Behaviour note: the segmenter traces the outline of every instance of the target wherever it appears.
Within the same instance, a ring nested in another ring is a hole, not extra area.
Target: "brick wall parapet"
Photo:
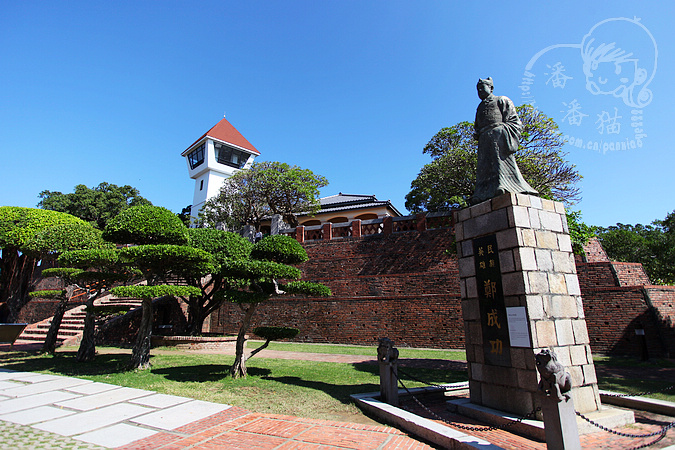
[[[350,222],[340,223],[327,223],[320,225],[298,227],[285,230],[281,233],[293,237],[302,244],[308,241],[342,239],[351,237],[358,238],[377,234],[389,235],[395,233],[415,231],[422,232],[432,229],[443,228],[452,228],[454,224],[453,216],[451,210],[431,213],[420,213],[413,215],[394,217],[387,216],[382,218],[367,220],[356,219]]]

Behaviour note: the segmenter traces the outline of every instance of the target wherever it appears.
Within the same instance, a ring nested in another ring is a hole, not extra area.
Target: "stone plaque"
[[[480,310],[483,339],[484,358],[486,364],[505,366],[511,366],[510,349],[510,342],[506,309],[504,299],[496,236],[493,234],[474,239],[473,244],[476,278]]]

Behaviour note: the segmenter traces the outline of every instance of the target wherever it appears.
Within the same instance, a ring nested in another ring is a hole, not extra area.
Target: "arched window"
[[[377,214],[373,213],[365,213],[355,217],[355,219],[365,220],[369,220],[376,219],[378,218]]]

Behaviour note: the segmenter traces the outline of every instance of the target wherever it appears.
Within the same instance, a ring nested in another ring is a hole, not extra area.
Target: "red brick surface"
[[[301,329],[297,340],[309,342],[345,343],[371,345],[380,337],[389,336],[400,346],[447,348],[462,348],[464,344],[462,329],[457,260],[445,252],[453,246],[452,230],[447,228],[422,232],[410,232],[350,239],[304,243],[311,260],[301,266],[304,279],[324,283],[331,288],[334,296],[327,298],[278,298],[260,305],[255,314],[253,327],[265,325],[283,325]],[[242,313],[235,305],[227,304],[211,316],[211,331],[236,334]]]

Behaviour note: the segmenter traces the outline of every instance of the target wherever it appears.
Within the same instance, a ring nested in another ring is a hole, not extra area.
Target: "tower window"
[[[216,159],[218,163],[227,165],[239,169],[243,167],[249,158],[250,154],[219,143],[215,143],[214,147]]]
[[[205,144],[201,144],[200,146],[190,153],[188,155],[188,159],[191,170],[200,165],[204,162],[204,158]]]
[[[200,191],[203,190],[204,180],[201,180],[200,183]]]

